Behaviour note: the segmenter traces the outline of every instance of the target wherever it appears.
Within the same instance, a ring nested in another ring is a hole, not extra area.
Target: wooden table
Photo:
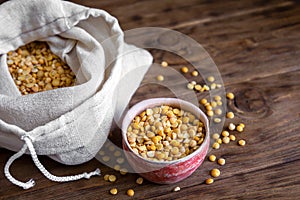
[[[0,149],[0,199],[131,199],[126,194],[127,189],[131,188],[135,190],[135,199],[289,199],[299,199],[300,193],[300,150],[299,146],[300,136],[300,86],[299,82],[300,72],[300,5],[295,1],[288,1],[276,0],[271,1],[257,0],[233,1],[166,0],[162,1],[114,0],[91,1],[74,0],[74,2],[92,7],[104,9],[119,19],[120,24],[123,30],[149,26],[169,28],[180,32],[194,39],[208,51],[218,67],[227,91],[233,91],[236,95],[235,101],[228,105],[228,109],[232,110],[237,113],[234,122],[244,122],[246,126],[245,131],[236,135],[238,139],[244,138],[247,143],[243,148],[234,143],[222,144],[220,150],[213,150],[209,153],[226,159],[226,165],[220,166],[206,160],[200,168],[191,176],[183,181],[173,185],[158,185],[146,181],[141,185],[135,184],[136,174],[128,174],[124,176],[94,159],[87,163],[77,166],[66,166],[55,162],[44,156],[39,156],[41,161],[53,174],[62,175],[91,171],[98,167],[102,170],[102,175],[109,174],[115,174],[118,178],[117,182],[111,183],[104,181],[102,176],[74,182],[61,184],[52,182],[43,177],[34,165],[30,156],[23,156],[14,163],[11,169],[13,175],[23,181],[33,178],[37,184],[33,189],[23,190],[11,184],[5,177],[3,173],[4,166],[9,157],[13,155],[11,151]],[[131,101],[131,105],[146,98],[175,96],[165,88],[152,84],[140,87]],[[186,62],[177,56],[158,50],[150,50],[157,64],[166,59],[174,69],[179,70]],[[212,185],[205,185],[205,179],[209,177],[209,171],[215,167],[221,169],[221,174]],[[118,188],[119,192],[116,196],[111,196],[108,191],[113,187]],[[183,92],[187,91],[183,83],[172,80]],[[155,79],[155,71],[146,75],[145,80]],[[187,74],[186,79],[202,81],[201,76],[194,78]],[[171,192],[176,185],[182,189],[177,192]],[[202,98],[205,93],[198,93],[197,98]],[[116,130],[113,137],[119,137]]]

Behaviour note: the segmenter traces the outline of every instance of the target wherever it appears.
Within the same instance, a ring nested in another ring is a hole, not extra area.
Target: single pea
[[[217,107],[217,102],[216,101],[212,101],[210,104],[213,108]]]
[[[198,76],[198,70],[197,72],[196,70],[192,72],[192,76],[196,76],[194,77]]]
[[[144,178],[140,177],[136,179],[136,183],[140,185],[143,183],[143,179]]]
[[[230,138],[226,136],[227,137],[223,137],[222,142],[226,144],[228,144],[230,142]]]
[[[233,100],[235,96],[234,95],[234,94],[230,92],[226,94],[226,97],[231,100]]]
[[[235,135],[229,135],[229,137],[231,141],[235,141],[236,139]]]
[[[221,101],[222,100],[221,96],[218,95],[213,98],[217,101]]]
[[[226,117],[230,119],[233,119],[234,117],[234,113],[232,112],[227,112]]]
[[[217,87],[216,83],[212,83],[210,86],[210,89],[213,90],[217,88]]]
[[[212,177],[216,177],[215,178],[220,176],[221,173],[219,169],[215,168],[213,169],[212,169],[210,173]]]
[[[238,144],[241,146],[245,146],[246,142],[246,141],[242,139],[238,141]]]
[[[99,151],[99,155],[104,156],[105,155],[105,151],[101,150]]]
[[[225,130],[223,131],[221,132],[223,133],[221,133],[223,137],[228,137],[229,136],[229,132]]]
[[[213,112],[217,115],[221,115],[222,113],[222,109],[218,108]]]
[[[116,159],[116,162],[120,164],[124,163],[125,159],[121,157],[120,157]]]
[[[220,135],[218,133],[214,133],[212,137],[214,137],[212,138],[216,140],[219,139]]]
[[[121,168],[123,169],[120,169],[120,174],[122,175],[126,175],[128,172],[129,171],[125,168]]]
[[[108,162],[110,159],[110,157],[108,156],[103,156],[102,159],[104,162]]]
[[[213,183],[214,181],[215,180],[211,178],[207,178],[209,179],[206,179],[205,183],[206,181],[206,185],[207,183],[208,185]]]
[[[208,110],[207,113],[208,116],[211,117],[214,115],[213,111],[212,110]]]
[[[216,142],[212,144],[214,145],[212,147],[215,149],[219,149],[220,148],[220,144]]]
[[[207,103],[207,99],[204,98],[200,100],[200,103],[203,105]]]
[[[198,84],[197,83],[194,87],[195,90],[200,91],[202,87],[202,86]]]
[[[243,132],[243,127],[239,125],[236,127],[237,132],[238,131],[239,132]]]
[[[115,157],[117,157],[121,156],[121,152],[119,151],[115,151],[114,154]]]
[[[109,175],[108,180],[111,182],[115,182],[117,178],[116,177],[115,175]]]
[[[222,144],[223,143],[221,138],[220,138],[215,141],[219,144]]]
[[[120,171],[121,167],[121,166],[117,164],[115,165],[114,166],[114,170],[116,171]]]
[[[196,147],[197,143],[195,140],[191,140],[189,144],[191,145],[189,146],[193,148],[194,147]]]
[[[159,75],[156,77],[158,81],[163,81],[164,80],[164,76],[163,75]]]
[[[127,195],[131,197],[134,196],[134,190],[132,189],[128,189],[127,191]]]
[[[207,111],[208,111],[212,110],[212,106],[210,105],[206,105],[205,107]]]
[[[219,118],[214,118],[214,122],[216,123],[220,123],[222,120]]]
[[[52,82],[52,86],[57,87],[60,85],[60,80],[58,79],[54,79]]]
[[[116,195],[118,192],[117,188],[112,188],[110,191],[110,192],[112,195]]]
[[[180,191],[181,188],[178,186],[173,189],[174,192]]]
[[[115,149],[116,148],[112,145],[110,146],[109,147],[109,151],[114,151]]]
[[[236,126],[232,123],[230,123],[228,127],[228,129],[232,131],[235,130]]]
[[[181,68],[181,72],[183,73],[187,73],[189,71],[188,67],[185,66]]]
[[[219,158],[217,162],[218,162],[218,164],[223,166],[224,164],[225,166],[225,159],[223,158]]]
[[[211,155],[208,157],[209,161],[214,162],[216,160],[216,156],[212,154],[213,155]]]
[[[216,79],[212,76],[210,76],[206,79],[210,82],[214,82],[215,80]]]
[[[168,66],[168,62],[164,61],[162,61],[161,64],[162,67],[167,67]]]
[[[222,104],[222,101],[217,101],[217,105],[220,106],[222,106],[223,102]]]

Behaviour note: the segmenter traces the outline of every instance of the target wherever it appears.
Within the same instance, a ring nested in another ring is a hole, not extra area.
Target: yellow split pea
[[[117,188],[112,188],[110,191],[110,192],[112,195],[116,195],[118,192]]]
[[[236,128],[237,131],[239,132],[243,132],[243,127],[240,125],[239,124]]]
[[[240,146],[245,146],[246,142],[245,140],[239,140],[238,143]]]
[[[229,135],[229,137],[231,141],[235,141],[236,139],[235,135]]]
[[[185,66],[181,68],[182,73],[187,73],[189,71],[188,67]]]
[[[215,80],[216,79],[212,76],[210,76],[206,79],[210,82],[214,82]]]
[[[168,62],[164,61],[162,61],[161,64],[162,67],[167,67],[168,66]]]
[[[166,105],[162,105],[154,108],[147,109],[133,119],[128,128],[127,137],[131,149],[137,154],[146,159],[154,161],[170,161],[182,158],[192,153],[200,147],[204,140],[205,134],[205,129],[204,124],[191,113],[183,110]]]
[[[136,183],[140,185],[143,183],[143,179],[144,178],[140,177],[138,179],[137,177]]]
[[[215,168],[213,169],[212,169],[210,173],[211,175],[211,176],[215,177],[219,177],[221,173],[219,169]]]
[[[116,177],[115,175],[110,175],[109,174],[108,179],[110,182],[115,182],[117,178]]]
[[[233,100],[235,96],[234,95],[234,94],[230,92],[226,94],[226,97],[231,100]]]
[[[194,86],[195,90],[200,91],[202,88],[202,86],[198,84],[197,84]]]
[[[213,183],[215,181],[211,178],[207,178],[209,179],[206,179],[206,184],[208,184],[208,185]]]
[[[192,76],[196,76],[194,77],[198,76],[199,72],[198,74],[198,71],[193,71],[192,74]]]
[[[210,161],[213,162],[216,160],[216,156],[214,155],[210,155],[209,158]]]
[[[203,106],[204,105],[208,102],[207,99],[204,98],[200,100],[200,102]]]
[[[134,190],[132,189],[128,189],[127,191],[127,195],[131,197],[134,196]]]
[[[21,93],[23,95],[35,93],[53,89],[72,86],[74,85],[76,79],[75,75],[67,64],[64,63],[59,57],[52,53],[46,42],[32,42],[21,47],[16,50],[7,53],[7,63],[9,71],[17,87]]]
[[[219,160],[217,161],[219,165],[225,165],[225,159],[223,158],[219,158],[221,159],[217,159]]]
[[[220,148],[220,144],[216,142],[212,144],[214,145],[212,147],[215,149],[219,149]]]
[[[228,112],[226,115],[227,118],[232,119],[234,118],[234,113],[232,112]]]
[[[213,139],[217,140],[218,138],[219,140],[220,136],[218,133],[214,133],[212,137],[213,137]]]
[[[164,80],[164,76],[162,75],[158,75],[157,78],[158,81],[163,81]]]
[[[216,123],[220,123],[222,120],[219,118],[214,118],[214,122]]]

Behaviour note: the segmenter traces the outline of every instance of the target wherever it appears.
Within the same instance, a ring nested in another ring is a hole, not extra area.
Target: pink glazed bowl
[[[210,139],[209,134],[209,123],[207,118],[205,114],[196,106],[189,102],[174,98],[155,98],[151,99],[145,100],[135,105],[129,110],[124,118],[122,125],[122,136],[123,138],[122,143],[125,155],[128,161],[128,162],[135,172],[139,174],[146,179],[152,182],[160,184],[170,184],[178,182],[186,178],[192,174],[202,163],[206,156],[209,148]],[[206,132],[204,140],[200,147],[195,151],[191,154],[187,156],[177,160],[171,161],[151,161],[140,156],[134,153],[131,148],[127,140],[127,136],[126,135],[128,127],[135,116],[140,114],[140,113],[148,108],[152,108],[161,105],[167,105],[180,108],[183,110],[190,112],[200,119],[204,123]]]

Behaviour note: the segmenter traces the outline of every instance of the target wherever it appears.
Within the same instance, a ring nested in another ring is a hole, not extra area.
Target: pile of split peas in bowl
[[[135,153],[146,159],[153,161],[171,161],[180,159],[192,153],[200,147],[204,140],[205,134],[205,126],[196,116],[189,112],[167,105],[163,105],[147,109],[133,119],[127,130],[127,139],[132,150]]]

